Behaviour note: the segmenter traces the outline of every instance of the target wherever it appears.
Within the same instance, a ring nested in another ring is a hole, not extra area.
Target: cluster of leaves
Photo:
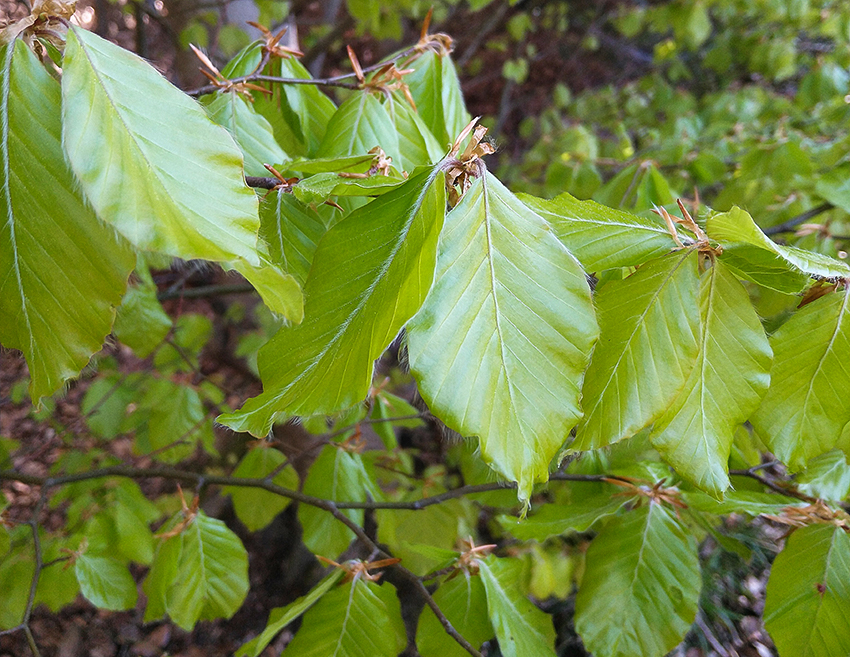
[[[2,469],[2,477],[42,486],[31,524],[0,528],[0,624],[23,629],[36,601],[57,610],[80,592],[98,608],[127,610],[138,601],[129,563],[145,565],[146,621],[168,616],[181,627],[234,614],[248,592],[247,555],[236,534],[192,501],[168,495],[152,505],[131,480],[104,487],[103,477],[166,477],[224,486],[242,523],[254,531],[296,499],[306,547],[325,560],[338,559],[355,539],[382,560],[339,564],[305,597],[272,613],[268,627],[242,654],[258,654],[281,629],[303,613],[303,625],[284,654],[397,654],[406,644],[398,597],[371,571],[388,567],[415,581],[427,602],[415,638],[421,655],[463,654],[495,638],[503,655],[554,655],[552,621],[527,598],[565,597],[577,586],[575,628],[595,655],[663,655],[684,639],[697,613],[701,582],[697,543],[708,535],[730,544],[715,528],[721,514],[769,515],[796,528],[774,564],[764,620],[782,654],[847,654],[850,546],[847,515],[838,505],[850,493],[850,408],[842,397],[850,382],[850,267],[829,255],[772,242],[744,209],[675,208],[635,214],[563,193],[551,199],[512,193],[483,163],[491,148],[466,111],[446,36],[425,33],[415,46],[364,72],[352,54],[351,91],[339,105],[319,90],[275,33],[245,48],[220,72],[209,63],[210,85],[195,102],[138,57],[70,23],[71,7],[44,1],[25,19],[0,33],[0,199],[6,215],[0,237],[0,340],[26,356],[33,402],[53,394],[82,371],[110,333],[152,364],[154,371],[123,375],[102,356],[84,401],[87,429],[103,441],[129,433],[137,453],[175,464],[200,445],[213,454],[212,416],[232,429],[265,439],[276,424],[297,416],[326,443],[302,481],[282,453],[261,440],[228,475],[124,467],[104,450],[65,456],[48,479]],[[208,319],[190,313],[173,322],[159,303],[150,268],[170,257],[211,261],[243,275],[263,297],[259,331],[243,337],[239,352],[254,359],[264,392],[233,410],[215,382],[194,380],[199,352],[213,331]],[[374,363],[401,332],[410,374],[431,413],[474,444],[455,448],[454,463],[466,484],[502,483],[452,492],[453,477],[439,467],[421,474],[391,429],[419,419],[414,408],[373,381]],[[729,462],[751,475],[763,447],[801,476],[789,496],[731,488]],[[640,164],[616,183],[636,193],[635,211],[674,201],[658,169]],[[768,338],[747,290],[804,296]],[[491,529],[515,544],[495,555],[464,541],[476,524],[476,502],[504,510]],[[67,503],[65,530],[48,535],[38,526],[38,513],[47,504]],[[376,425],[385,449],[365,450],[359,434],[363,425]],[[365,509],[375,510],[377,536],[364,533]],[[154,537],[150,525],[171,516]],[[565,455],[583,454],[561,469]],[[432,599],[422,581],[438,585]]]

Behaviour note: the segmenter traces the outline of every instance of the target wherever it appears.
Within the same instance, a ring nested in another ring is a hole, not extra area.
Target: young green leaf
[[[0,341],[5,347],[20,349],[27,359],[31,379],[30,392],[34,402],[57,391],[67,379],[77,376],[108,335],[135,259],[126,242],[98,220],[78,192],[78,186],[64,159],[61,145],[60,88],[21,39],[0,48],[0,162],[3,183],[0,187],[0,206],[4,215],[0,223],[0,284]]]
[[[319,241],[326,231],[325,223],[317,211],[295,198],[293,194],[278,190],[272,192],[260,205],[260,237],[266,242],[271,261],[283,270],[293,276],[300,285],[304,286]]]
[[[553,199],[546,200],[523,194],[518,195],[519,199],[549,222],[557,236],[581,263],[586,270],[592,272],[613,268],[638,265],[667,253],[677,246],[663,223],[604,206],[592,201],[580,201],[569,194],[563,193]]]
[[[794,506],[801,506],[805,504],[798,499],[772,493],[744,490],[731,490],[726,493],[722,501],[696,490],[682,492],[683,500],[688,504],[689,508],[710,513],[714,515],[724,515],[733,513],[742,514],[754,517],[763,514],[780,514],[784,508]]]
[[[277,634],[293,621],[312,607],[342,578],[344,571],[338,568],[333,568],[329,574],[307,594],[299,598],[285,607],[273,609],[270,614],[268,624],[261,634],[251,641],[245,644],[235,653],[235,657],[258,657]]]
[[[554,656],[555,632],[552,622],[552,618],[535,607],[526,596],[522,584],[522,562],[516,559],[498,559],[492,555],[478,562],[480,574],[486,593],[488,615],[498,641],[503,657],[524,657],[531,654],[537,657]]]
[[[265,392],[247,401],[240,411],[220,416],[218,420],[236,430],[266,436],[278,412],[294,415],[330,414],[353,405],[367,397],[374,363],[410,317],[418,310],[432,284],[438,236],[443,222],[445,203],[444,175],[435,170],[414,176],[395,190],[362,207],[334,226],[320,241],[305,290],[305,322],[295,327],[282,328],[259,352],[259,365]],[[340,263],[345,263],[345,276],[340,278]]]
[[[699,348],[699,310],[697,302],[699,279],[697,270],[698,254],[693,251],[683,251],[649,262],[625,280],[607,283],[596,297],[601,335],[586,375],[582,393],[585,416],[578,429],[574,448],[584,450],[598,448],[632,436],[661,415],[682,388],[695,363]]]
[[[448,148],[440,145],[421,117],[401,94],[395,94],[389,96],[384,106],[394,125],[399,141],[399,151],[405,164],[404,168],[412,170],[415,166],[433,164],[441,160],[446,154]]]
[[[160,345],[171,329],[173,323],[157,298],[157,290],[144,259],[141,254],[137,257],[136,274],[139,279],[137,283],[129,287],[117,311],[113,332],[116,338],[129,347],[141,358],[146,358]]]
[[[850,496],[850,466],[847,461],[847,456],[841,449],[833,449],[809,461],[807,469],[795,479],[799,490],[808,495],[825,500],[840,502]]]
[[[484,611],[487,607],[487,598],[481,577],[471,575],[464,570],[454,577],[444,582],[433,595],[434,600],[455,629],[474,647],[478,648],[486,641],[495,636],[495,632],[487,616]],[[431,609],[425,605],[417,627],[416,643],[421,657],[464,657],[469,654],[452,638],[448,635]]]
[[[144,588],[150,600],[145,617],[146,621],[160,617],[166,612],[181,629],[191,630],[197,621],[231,617],[241,605],[249,589],[247,554],[238,537],[219,520],[210,518],[200,511],[179,534],[165,539],[158,549]]]
[[[209,98],[205,97],[200,100],[213,121],[227,129],[234,139],[243,153],[245,174],[253,176],[269,176],[263,164],[274,164],[287,161],[289,157],[275,140],[272,127],[264,117],[256,112],[251,104],[235,92],[220,92]]]
[[[706,222],[706,230],[709,237],[719,241],[724,247],[728,244],[745,244],[778,256],[786,263],[789,269],[800,271],[808,275],[830,278],[843,278],[850,277],[850,265],[818,253],[790,246],[777,245],[764,234],[748,213],[735,206],[731,211],[709,216]],[[756,251],[758,258],[753,264],[757,267],[764,265],[764,256]],[[735,253],[744,259],[752,250]]]
[[[617,497],[601,494],[580,498],[569,505],[545,504],[539,511],[524,519],[505,515],[499,516],[498,521],[503,529],[519,540],[535,540],[541,543],[552,537],[572,532],[585,532],[601,519],[616,513],[627,501],[624,497]]]
[[[586,556],[587,564],[576,600],[575,628],[590,652],[608,657],[662,657],[681,642],[696,617],[701,584],[697,547],[693,538],[687,534],[672,513],[658,503],[651,503],[608,522],[592,542]]]
[[[135,608],[137,593],[136,584],[126,566],[113,558],[84,553],[77,557],[74,563],[75,573],[80,586],[81,593],[95,606],[102,609],[117,611]]]
[[[305,615],[302,626],[284,652],[285,657],[360,657],[367,654],[371,657],[396,657],[405,646],[405,631],[398,599],[394,588],[386,584],[380,586],[359,577],[324,595]]]
[[[137,247],[179,257],[225,261],[241,258],[252,264],[259,264],[256,248],[258,224],[256,194],[245,186],[242,174],[242,155],[225,129],[212,123],[200,106],[171,84],[143,59],[87,31],[73,26],[69,29],[63,64],[62,89],[63,145],[72,168],[99,217],[112,225]]]
[[[230,494],[236,515],[252,533],[269,525],[278,513],[284,510],[289,503],[289,499],[258,488],[234,486],[225,488],[224,492]],[[249,478],[264,478],[287,461],[283,453],[276,449],[261,445],[252,449],[246,453],[233,473],[232,477]],[[298,489],[298,476],[292,465],[285,465],[274,478],[274,483],[287,489]]]
[[[416,415],[420,412],[405,400],[391,393],[382,390],[375,397],[371,418],[388,420],[392,418]],[[421,419],[412,418],[405,420],[379,422],[372,425],[372,429],[379,435],[386,449],[391,450],[398,447],[395,431],[395,427],[412,428],[425,425]]]
[[[807,657],[838,656],[850,654],[850,632],[846,631],[850,623],[850,538],[844,528],[826,524],[815,524],[798,529],[789,537],[784,549],[775,559],[767,585],[764,618],[765,625],[781,656]]]
[[[400,176],[373,175],[363,178],[344,178],[333,172],[326,172],[312,175],[299,181],[293,188],[292,193],[302,203],[312,205],[323,203],[333,196],[349,196],[372,197],[381,195],[395,189],[406,180]]]
[[[774,333],[770,341],[774,354],[770,388],[751,420],[758,433],[775,455],[794,470],[803,469],[808,460],[832,449],[840,438],[843,428],[850,420],[850,404],[846,404],[845,391],[850,389],[850,286],[845,290],[829,294],[808,304],[796,313]]]
[[[579,264],[551,232],[544,220],[521,203],[492,175],[486,172],[468,191],[452,211],[440,239],[437,280],[424,305],[408,326],[410,368],[430,409],[461,435],[479,437],[483,459],[518,485],[519,498],[528,500],[534,482],[547,480],[549,464],[580,416],[579,399],[582,377],[598,331],[587,284]]]
[[[237,260],[227,264],[225,268],[231,266],[246,278],[254,287],[270,310],[284,317],[295,324],[299,323],[303,320],[304,312],[304,305],[301,287],[295,277],[280,269],[270,261],[268,256],[260,251],[260,263],[258,267],[243,260]]]
[[[735,429],[749,418],[766,392],[770,381],[771,350],[766,336],[745,289],[720,261],[716,261],[701,277],[699,351],[696,363],[678,396],[655,423],[650,438],[653,445],[679,474],[700,488],[719,498],[729,486],[728,463]]]

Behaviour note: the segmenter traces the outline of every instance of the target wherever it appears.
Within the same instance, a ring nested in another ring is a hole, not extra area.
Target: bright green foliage
[[[3,183],[0,190],[3,217],[0,226],[0,313],[4,318],[0,325],[0,339],[5,347],[22,349],[30,365],[30,392],[34,401],[53,393],[84,367],[93,353],[99,350],[110,328],[134,260],[125,242],[98,220],[81,197],[61,151],[60,88],[21,41],[0,48],[0,163]],[[63,210],[61,218],[53,214],[60,206]]]
[[[587,271],[594,272],[617,267],[633,266],[668,253],[675,245],[668,230],[661,223],[621,211],[612,209],[591,201],[580,201],[565,192],[552,200],[545,200],[522,194],[519,198],[548,221],[552,226],[556,234]]]
[[[789,538],[785,548],[774,561],[767,587],[764,622],[782,656],[817,657],[837,657],[850,654],[850,634],[846,631],[850,620],[850,537],[844,528],[826,524],[817,524],[797,529]]]
[[[617,657],[662,657],[680,642],[688,630],[696,615],[701,583],[696,543],[668,509],[659,504],[652,502],[608,522],[592,543],[587,553],[587,564],[576,602],[576,627],[589,651],[595,654]]]
[[[453,429],[466,436],[479,436],[483,458],[506,477],[518,482],[519,497],[527,501],[534,483],[547,479],[549,464],[581,415],[578,404],[582,377],[597,330],[586,281],[577,262],[551,233],[543,220],[521,203],[489,173],[477,180],[450,214],[441,241],[435,285],[425,304],[408,326],[410,365],[426,403]]]
[[[305,614],[303,624],[295,638],[282,653],[288,657],[326,657],[331,654],[340,657],[359,657],[367,654],[371,657],[396,657],[405,646],[405,631],[401,618],[399,602],[394,589],[386,584],[380,586],[359,577],[340,586],[326,594]]]
[[[296,199],[293,194],[277,191],[270,194],[260,205],[260,236],[267,244],[271,261],[282,270],[292,275],[300,285],[304,285],[319,241],[326,231],[325,224],[317,211]]]
[[[673,254],[646,264],[623,282],[609,282],[595,297],[601,334],[585,378],[582,399],[585,416],[577,432],[574,449],[597,448],[630,437],[660,416],[682,388],[694,365],[699,350],[698,271],[698,254],[690,250]]]
[[[303,320],[303,298],[301,288],[297,281],[293,276],[278,269],[265,254],[261,254],[259,267],[242,260],[233,261],[232,267],[245,277],[254,287],[270,310],[277,313],[296,324]]]
[[[81,593],[94,605],[103,609],[112,610],[120,610],[131,609],[135,606],[137,597],[136,585],[127,567],[111,557],[92,555],[87,552],[77,557],[74,564],[75,573],[80,586]]]
[[[257,531],[267,526],[290,503],[286,498],[273,494],[259,488],[235,487],[225,490],[230,494],[236,515],[250,531]],[[261,479],[266,477],[274,471],[279,470],[273,480],[275,484],[291,490],[298,488],[298,477],[293,467],[287,464],[287,460],[283,453],[266,445],[260,445],[247,452],[233,472],[234,477]]]
[[[807,460],[826,452],[835,446],[845,425],[850,421],[850,408],[844,394],[850,384],[850,289],[841,292],[829,294],[808,304],[791,317],[770,339],[774,354],[774,365],[771,371],[772,385],[752,420],[754,426],[778,458],[796,470],[803,469]]]
[[[379,496],[372,479],[364,468],[362,457],[356,453],[352,453],[337,444],[326,445],[314,464],[304,485],[304,493],[326,499],[362,502],[370,495],[373,499]],[[300,505],[298,512],[299,520],[304,530],[305,545],[313,552],[331,559],[336,559],[348,546],[354,538],[353,532],[324,511],[307,505]],[[357,524],[362,525],[364,514],[363,510],[345,510],[341,512]]]
[[[266,629],[257,637],[244,645],[235,653],[237,657],[243,657],[247,656],[258,657],[275,636],[289,624],[312,607],[342,578],[344,570],[335,568],[318,584],[308,593],[285,607],[272,609]]]
[[[462,570],[452,578],[444,582],[434,594],[434,600],[455,629],[475,648],[496,635],[488,617],[480,612],[487,607],[487,599],[482,578]],[[446,634],[432,610],[426,605],[418,622],[417,637],[417,646],[422,657],[465,657],[468,653]]]
[[[371,379],[373,364],[408,319],[418,310],[430,287],[435,263],[437,239],[442,224],[445,201],[443,176],[434,170],[410,178],[405,184],[351,214],[325,235],[317,250],[306,288],[305,322],[296,327],[283,329],[260,351],[259,366],[264,382],[264,394],[248,401],[238,413],[219,416],[219,421],[238,431],[249,431],[259,437],[267,434],[277,413],[284,412],[288,415],[330,413],[352,406],[366,397]],[[346,262],[346,279],[339,281],[339,262]]]
[[[685,491],[682,496],[690,508],[719,515],[733,513],[744,514],[753,517],[763,514],[780,514],[783,509],[794,506],[801,506],[805,503],[787,496],[744,490],[738,491],[732,490],[726,492],[722,502],[699,491]]]
[[[174,87],[142,59],[82,29],[72,28],[68,33],[62,82],[63,147],[87,198],[100,218],[114,226],[138,248],[159,251],[178,257],[224,261],[240,258],[252,264],[259,264],[256,249],[258,223],[255,194],[245,186],[241,174],[242,156],[223,128],[214,126],[199,106]],[[133,79],[132,86],[119,81]]]
[[[839,449],[833,449],[807,462],[807,469],[796,478],[800,490],[806,494],[820,499],[838,502],[850,496],[850,466],[847,461],[847,455]]]
[[[389,115],[381,102],[372,93],[364,92],[354,95],[342,104],[329,121],[325,135],[316,155],[325,158],[355,155],[366,153],[379,146],[392,159],[394,166],[400,170],[405,168],[399,146],[399,139]]]
[[[617,512],[626,501],[623,497],[613,497],[608,493],[593,496],[589,495],[568,505],[548,504],[526,519],[519,520],[511,516],[503,516],[499,518],[500,525],[518,540],[535,540],[541,543],[552,537],[572,532],[585,532],[600,520]]]
[[[502,653],[506,657],[522,657],[526,655],[533,655],[541,657],[555,656],[554,647],[555,634],[551,620],[531,603],[525,595],[522,580],[522,565],[519,561],[508,559],[498,559],[492,556],[478,562],[480,575],[486,592],[488,614]]]
[[[701,276],[699,353],[696,363],[678,396],[657,421],[650,436],[653,445],[678,473],[702,489],[720,497],[728,486],[727,464],[736,428],[750,417],[768,388],[771,353],[764,331],[742,285],[726,268],[722,260],[718,260]]]
[[[151,354],[163,341],[172,327],[172,321],[157,299],[156,288],[146,264],[140,256],[137,261],[136,271],[139,281],[129,287],[118,308],[113,331],[116,338],[133,349],[138,356],[144,358]]]
[[[376,419],[387,419],[415,415],[419,412],[405,400],[389,392],[381,391],[375,396],[372,417]],[[374,424],[373,429],[381,438],[387,450],[397,447],[397,442],[394,427],[414,428],[423,424],[421,420],[414,418],[390,422],[383,422]]]
[[[241,605],[248,591],[247,555],[239,539],[220,520],[208,517],[200,510],[177,535],[162,539],[144,586],[149,602],[144,616],[147,622],[167,615],[180,627],[189,630],[200,620],[231,617]]]

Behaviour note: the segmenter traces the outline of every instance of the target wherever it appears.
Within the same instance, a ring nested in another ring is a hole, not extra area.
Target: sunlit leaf
[[[88,31],[72,26],[68,33],[63,65],[62,88],[63,145],[74,173],[99,217],[112,225],[138,248],[157,251],[184,258],[200,258],[219,261],[240,258],[257,265],[256,242],[259,225],[255,193],[245,186],[242,174],[242,155],[225,129],[212,123],[199,105],[171,84],[144,60]]]
[[[374,362],[421,305],[433,281],[437,239],[443,221],[445,190],[443,174],[422,172],[394,190],[349,215],[329,231],[320,242],[305,289],[305,320],[299,326],[281,329],[259,352],[259,365],[265,392],[246,402],[240,411],[221,416],[218,420],[236,430],[266,436],[277,413],[296,415],[329,414],[351,406],[367,397]],[[340,263],[345,263],[345,276],[340,279]]]
[[[35,401],[58,390],[66,380],[79,374],[110,332],[116,308],[120,302],[135,260],[127,244],[96,218],[79,194],[78,185],[65,162],[61,147],[60,88],[23,42],[19,40],[0,49],[0,161],[2,167],[0,241],[0,341],[5,347],[20,349],[28,360],[31,396]]]
[[[488,614],[498,640],[503,657],[524,657],[531,654],[537,657],[554,656],[555,633],[551,618],[535,607],[524,594],[522,583],[522,562],[516,559],[505,558],[500,560],[492,555],[478,562],[480,575],[486,592]]]
[[[442,584],[433,596],[435,602],[452,625],[473,647],[478,648],[485,641],[495,636],[492,625],[484,611],[487,607],[487,599],[482,579],[463,571]],[[430,608],[426,605],[419,620],[416,641],[419,652],[422,657],[464,657],[469,654],[450,636],[446,632]]]
[[[850,654],[850,632],[846,631],[850,623],[850,537],[844,529],[827,524],[816,524],[798,529],[789,537],[784,548],[774,561],[767,585],[764,618],[765,626],[782,656],[808,657],[841,656]]]
[[[796,478],[796,482],[800,491],[808,495],[822,499],[839,502],[847,498],[850,493],[850,465],[848,465],[846,453],[838,449],[833,449],[809,461],[807,469]]]
[[[583,450],[601,447],[631,436],[660,416],[683,387],[694,365],[699,350],[698,253],[685,251],[672,254],[645,264],[627,279],[607,283],[595,297],[601,333],[585,378],[582,403],[586,415],[578,429],[574,448]]]
[[[586,270],[592,272],[616,267],[635,266],[671,251],[676,245],[666,227],[661,223],[625,212],[606,207],[593,201],[581,201],[564,192],[550,201],[523,194],[519,195],[520,200],[539,214],[550,223],[558,237],[581,263]]]
[[[771,387],[751,420],[758,433],[777,457],[796,470],[804,468],[806,461],[833,448],[850,418],[850,408],[845,393],[850,387],[850,287],[843,291],[829,294],[808,304],[798,311],[774,333],[770,341],[774,354],[774,363],[771,373]]]
[[[436,283],[422,309],[408,326],[410,368],[430,409],[461,435],[479,437],[483,459],[518,485],[519,498],[528,499],[534,483],[547,479],[549,463],[580,416],[578,401],[583,372],[598,331],[584,274],[576,260],[552,234],[544,220],[521,203],[490,173],[475,182],[450,214],[440,240]]]
[[[608,657],[662,657],[681,642],[696,617],[701,581],[696,542],[665,507],[653,502],[607,523],[590,545],[586,555],[586,567],[576,601],[575,626],[589,652]]]
[[[699,487],[718,497],[730,486],[727,470],[735,429],[749,418],[766,392],[770,381],[771,352],[766,335],[743,286],[718,260],[701,276],[700,305],[699,353],[696,363],[678,396],[656,422],[649,437],[653,445],[679,474]]]

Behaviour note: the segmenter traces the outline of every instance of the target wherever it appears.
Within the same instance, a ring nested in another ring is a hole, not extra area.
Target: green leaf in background
[[[706,223],[706,230],[709,237],[719,241],[724,247],[728,244],[744,244],[753,246],[778,256],[784,260],[791,269],[795,269],[809,275],[830,278],[841,278],[850,277],[850,266],[843,262],[815,252],[794,247],[776,244],[765,235],[747,212],[736,207],[729,211],[709,216]],[[759,254],[759,259],[753,263],[756,267],[764,265],[763,254]],[[746,257],[752,250],[736,253],[740,257]]]
[[[247,554],[239,538],[218,519],[210,518],[200,511],[178,535],[165,539],[158,549],[151,570],[145,583],[149,604],[145,617],[146,622],[160,617],[166,612],[180,628],[190,631],[197,621],[231,617],[242,604],[249,588]]]
[[[398,188],[355,211],[331,229],[320,241],[305,289],[305,321],[296,327],[281,329],[259,352],[258,362],[264,386],[263,394],[247,401],[240,411],[220,416],[217,420],[236,430],[266,436],[278,412],[294,415],[330,414],[358,403],[367,396],[375,361],[421,305],[432,284],[438,236],[443,222],[445,203],[445,177],[436,169],[413,177]],[[345,277],[340,280],[340,263],[345,263]]]
[[[843,528],[827,524],[815,524],[795,530],[773,564],[767,586],[764,613],[764,623],[782,657],[839,657],[850,654],[850,632],[846,631],[850,623],[850,537]]]
[[[816,177],[815,192],[834,205],[841,208],[846,212],[850,212],[850,165],[845,164],[822,173]]]
[[[598,448],[632,436],[660,416],[683,387],[699,353],[698,255],[694,250],[674,253],[646,264],[625,280],[608,282],[595,298],[601,334],[585,377],[582,403],[586,415],[579,427],[573,448],[583,450]]]
[[[289,157],[275,140],[272,127],[266,119],[255,111],[252,105],[236,92],[222,92],[214,95],[205,102],[201,101],[212,120],[228,130],[243,153],[245,174],[253,176],[266,176],[270,175],[262,164],[273,164],[287,161]]]
[[[136,584],[126,566],[113,558],[85,553],[77,557],[74,563],[75,574],[80,586],[80,591],[92,604],[101,609],[116,611],[131,609],[135,607],[137,596]]]
[[[86,391],[81,406],[87,427],[97,436],[104,439],[111,439],[121,433],[129,405],[135,401],[138,394],[137,384],[139,376],[131,376],[124,379],[119,374],[109,374],[94,380]]]
[[[161,344],[168,334],[172,326],[172,322],[157,298],[157,290],[143,257],[139,255],[137,259],[136,272],[139,281],[129,287],[118,309],[113,330],[115,337],[133,350],[138,357],[146,358]]]
[[[252,264],[259,264],[256,248],[258,226],[257,201],[254,192],[245,186],[242,174],[242,155],[225,129],[212,123],[199,105],[171,84],[144,60],[88,31],[73,26],[69,29],[63,65],[62,88],[63,145],[72,168],[99,217],[112,225],[139,249],[158,251],[186,259],[195,258],[223,261],[241,258]]]
[[[3,184],[0,189],[3,218],[0,222],[0,310],[0,341],[5,347],[20,349],[27,359],[31,379],[29,391],[34,402],[60,389],[65,381],[78,375],[109,333],[133,264],[133,256],[126,242],[116,236],[113,230],[99,221],[78,193],[78,186],[62,155],[60,115],[60,87],[21,39],[0,48],[0,162]]]
[[[207,414],[200,396],[196,390],[188,386],[176,384],[169,379],[152,379],[142,399],[138,401],[137,417],[141,423],[136,434],[136,448],[140,453],[145,454],[156,451],[156,459],[174,464],[192,453],[199,438]]]
[[[832,449],[840,438],[843,429],[850,419],[850,407],[844,392],[850,388],[850,286],[845,290],[826,295],[804,306],[774,333],[770,341],[774,354],[774,363],[771,373],[771,385],[761,405],[751,419],[756,431],[776,456],[794,470],[802,470],[808,460]]]
[[[375,396],[371,419],[385,419],[416,415],[420,412],[408,402],[394,394],[382,390]],[[395,427],[413,428],[425,425],[422,419],[411,418],[406,420],[379,422],[372,425],[372,429],[377,433],[388,450],[395,449],[398,445],[395,433]]]
[[[233,261],[226,266],[231,266],[252,284],[270,310],[297,324],[302,321],[304,314],[304,301],[301,287],[295,277],[280,269],[271,262],[265,253],[260,253],[260,263],[257,267],[243,260]]]
[[[850,466],[847,461],[847,455],[839,449],[833,449],[810,460],[807,465],[807,469],[796,478],[798,489],[805,494],[821,499],[836,502],[844,501],[850,494]]]
[[[293,194],[276,189],[260,205],[260,235],[267,245],[271,261],[282,270],[293,276],[300,285],[304,286],[319,241],[326,231],[325,225],[317,211],[295,198]]]
[[[729,486],[728,461],[736,428],[748,419],[766,393],[770,380],[771,350],[760,321],[743,286],[718,260],[701,275],[699,353],[696,363],[678,396],[655,423],[649,439],[678,474],[719,499]]]
[[[471,118],[466,108],[456,71],[448,50],[435,44],[436,49],[430,48],[416,55],[415,59],[404,63],[400,68],[413,71],[405,75],[404,81],[408,86],[417,108],[417,112],[443,149],[448,149],[469,122]]]
[[[405,648],[406,636],[399,603],[394,587],[387,584],[381,586],[358,577],[325,594],[304,616],[303,624],[283,653],[287,657],[363,657],[395,657]]]
[[[444,582],[433,595],[434,601],[452,625],[473,647],[478,648],[486,641],[496,635],[486,614],[482,613],[487,607],[487,598],[481,577],[471,575],[464,570],[454,577]],[[425,605],[417,627],[416,644],[421,657],[464,657],[469,654],[452,638],[448,635],[430,608]]]
[[[503,529],[519,540],[535,540],[541,543],[552,537],[572,532],[585,532],[601,519],[614,514],[627,502],[626,498],[601,494],[579,499],[568,505],[546,504],[537,512],[524,519],[518,519],[512,516],[502,515],[497,519]]]
[[[393,165],[400,170],[406,167],[400,152],[398,135],[394,128],[392,120],[381,102],[371,92],[363,91],[356,93],[342,104],[331,118],[323,140],[316,155],[323,158],[357,155],[367,153],[376,147],[380,147],[386,155],[392,158]]]
[[[591,543],[586,555],[586,568],[576,600],[575,626],[589,652],[608,657],[662,657],[681,642],[696,617],[701,585],[700,569],[696,543],[684,530],[672,513],[658,503],[651,503],[608,522]]]
[[[325,446],[311,467],[303,488],[305,494],[336,501],[365,502],[368,498],[379,499],[381,495],[365,469],[361,455],[348,451],[335,443]],[[306,546],[314,553],[335,560],[349,545],[354,538],[354,533],[326,511],[307,505],[299,505],[298,516],[304,531],[303,538]],[[363,526],[364,510],[348,509],[340,512],[357,524]]]
[[[520,200],[549,222],[557,236],[590,273],[612,268],[638,265],[667,253],[677,246],[665,226],[653,220],[603,206],[593,201],[581,201],[564,192],[550,201],[523,194],[519,195]]]
[[[448,153],[448,148],[440,145],[420,116],[409,104],[402,94],[389,95],[384,106],[393,123],[399,142],[399,150],[404,162],[404,168],[411,170],[416,166],[433,164],[441,160]]]
[[[476,181],[449,215],[440,242],[436,282],[424,305],[408,326],[410,368],[430,409],[461,435],[479,437],[483,460],[517,484],[520,499],[528,500],[534,483],[547,480],[549,464],[580,416],[579,397],[583,373],[598,331],[585,276],[578,263],[552,233],[544,220],[517,200],[495,177],[488,173]]]
[[[523,564],[520,560],[508,558],[501,559],[491,556],[477,562],[486,593],[488,615],[498,641],[503,657],[523,657],[533,655],[537,657],[554,657],[555,633],[551,617],[540,610],[531,603],[524,592],[525,588],[522,583]]]
[[[258,657],[272,640],[277,635],[287,626],[317,603],[326,593],[331,590],[338,580],[342,578],[344,571],[338,568],[333,568],[329,574],[307,594],[299,598],[285,607],[273,609],[270,613],[267,626],[259,636],[244,645],[235,653],[236,657]]]
[[[288,498],[257,488],[233,486],[225,488],[224,492],[230,494],[236,515],[252,533],[269,525],[278,513],[284,510],[290,501]],[[286,463],[287,459],[283,453],[266,445],[260,445],[248,451],[232,473],[233,477],[262,479]],[[291,465],[285,465],[274,478],[273,483],[288,489],[297,489],[299,481],[297,473]]]
[[[655,205],[662,206],[672,204],[675,200],[667,181],[651,161],[644,161],[626,167],[593,194],[593,199],[601,204],[614,208],[628,209],[634,212],[643,212],[652,209]]]
[[[703,511],[717,515],[725,515],[733,513],[743,514],[754,517],[763,514],[780,514],[784,508],[795,506],[802,506],[806,503],[798,499],[772,493],[744,490],[731,490],[726,492],[722,501],[696,490],[682,492],[683,500],[692,508],[698,511]]]

